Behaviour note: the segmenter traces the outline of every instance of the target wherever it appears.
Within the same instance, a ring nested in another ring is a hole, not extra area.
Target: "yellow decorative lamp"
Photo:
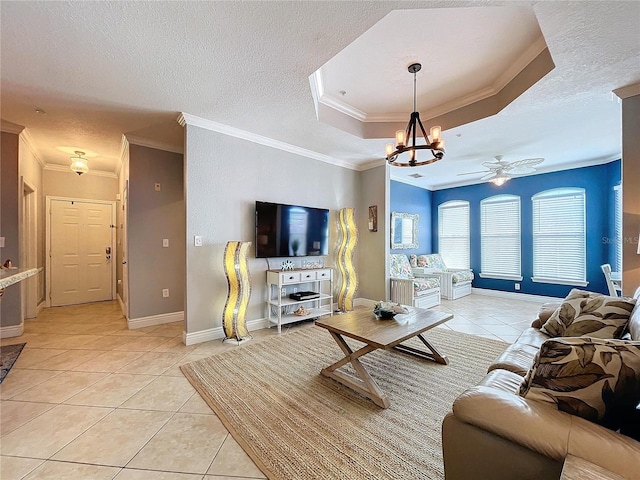
[[[339,211],[339,217],[338,221],[340,234],[337,262],[340,276],[340,285],[337,300],[338,309],[342,311],[349,311],[353,310],[353,300],[357,287],[357,278],[352,259],[358,237],[355,221],[355,208],[344,208]]]
[[[251,242],[230,241],[226,244],[224,255],[224,269],[228,284],[228,294],[223,313],[223,328],[225,335],[224,341],[234,340],[239,343],[251,338],[246,326],[245,316],[251,293],[250,273],[248,267],[247,255]]]

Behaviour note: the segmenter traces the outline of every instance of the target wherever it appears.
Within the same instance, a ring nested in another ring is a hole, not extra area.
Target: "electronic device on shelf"
[[[324,256],[329,255],[329,209],[255,201],[255,218],[256,234],[255,238],[256,258]]]
[[[289,298],[294,299],[292,300],[300,301],[314,299],[319,298],[320,294],[316,292],[310,291],[302,291],[298,292],[289,294]]]

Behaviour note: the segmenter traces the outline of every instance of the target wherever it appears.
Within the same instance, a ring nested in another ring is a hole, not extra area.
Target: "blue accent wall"
[[[391,253],[419,254],[432,253],[432,233],[431,229],[432,223],[432,192],[428,190],[403,183],[395,181],[391,181],[390,190],[390,206],[392,211],[404,213],[419,214],[418,231],[418,249],[398,249],[390,250]]]
[[[439,205],[449,200],[467,200],[470,204],[470,250],[471,267],[476,275],[472,286],[480,288],[514,292],[514,281],[480,278],[481,257],[480,244],[480,200],[498,194],[509,194],[521,196],[521,270],[523,278],[520,293],[560,297],[564,297],[574,287],[563,285],[536,283],[531,280],[533,273],[532,242],[532,196],[539,192],[554,188],[571,187],[584,188],[586,196],[586,245],[587,287],[578,287],[589,291],[608,292],[600,265],[604,263],[612,263],[615,256],[615,249],[606,239],[615,237],[613,212],[614,208],[613,186],[620,182],[621,174],[621,161],[616,161],[607,164],[512,179],[499,188],[491,182],[474,185],[441,190],[432,192],[431,204],[432,204],[431,226],[433,251],[438,252],[438,219],[437,210]],[[421,253],[428,253],[421,248]]]

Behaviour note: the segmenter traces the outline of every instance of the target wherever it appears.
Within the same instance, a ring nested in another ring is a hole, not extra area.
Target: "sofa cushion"
[[[544,342],[550,338],[548,335],[536,328],[530,327],[525,330],[522,333],[518,338],[516,343],[529,345],[538,349]]]
[[[533,363],[535,356],[538,351],[538,347],[531,346],[524,343],[517,342],[507,347],[493,362],[488,368],[488,372],[500,369],[509,371],[523,377],[527,374]]]
[[[631,340],[640,341],[640,304],[637,300],[640,300],[640,287],[638,287],[633,297],[637,301],[633,311],[630,317],[629,322],[627,326],[627,332],[629,333]]]
[[[551,403],[555,403],[558,409],[617,430],[624,421],[624,416],[629,414],[640,401],[640,342],[633,342],[585,337],[578,338],[556,338],[545,341],[539,351],[520,388],[519,394],[527,399]]]
[[[522,376],[521,376],[510,371],[498,369],[489,372],[481,381],[479,385],[493,388],[516,395],[517,395],[522,382]]]
[[[390,254],[390,268],[389,266],[390,277],[396,278],[400,278],[409,279],[414,278],[409,262],[407,255],[403,254]]]
[[[452,274],[452,283],[455,284],[472,281],[474,279],[474,275],[473,272],[469,271],[458,271]]]
[[[574,337],[587,335],[598,338],[619,338],[623,335],[631,313],[635,305],[635,299],[605,296],[605,295],[573,289],[558,308],[543,325],[541,330],[554,337]]]
[[[439,279],[435,278],[417,278],[413,280],[414,294],[419,295],[424,292],[440,287]]]

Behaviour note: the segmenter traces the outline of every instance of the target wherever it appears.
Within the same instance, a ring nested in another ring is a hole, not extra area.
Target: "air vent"
[[[424,177],[425,176],[418,173],[415,173],[408,176],[416,179]]]

